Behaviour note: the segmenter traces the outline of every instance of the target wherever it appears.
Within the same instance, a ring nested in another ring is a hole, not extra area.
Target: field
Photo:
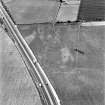
[[[22,25],[17,25],[24,38],[37,58],[40,63],[42,67],[56,91],[61,101],[62,105],[104,105],[104,85],[105,55],[105,26],[81,27],[77,24],[63,23],[56,23],[54,27],[51,23],[40,23],[42,24]],[[31,79],[21,58],[17,50],[12,42],[6,33],[0,28],[0,105],[41,105],[41,103],[36,89],[33,84]],[[49,4],[46,7],[46,2],[42,3],[37,0],[33,2],[38,2],[38,5],[32,6],[34,3],[27,1],[26,5],[24,5],[24,0],[20,2],[17,0],[10,0],[10,5],[8,2],[7,5],[12,9],[11,12],[15,18],[16,15],[17,23],[38,22],[42,22],[48,20],[49,15],[50,15],[49,21],[54,15],[56,10],[54,4],[50,4],[54,0],[49,0]],[[63,7],[60,12],[58,20],[68,20],[70,15],[68,9],[72,10],[68,7],[61,6]],[[51,8],[52,13],[49,11],[51,14],[47,14],[46,9],[48,10],[48,8]],[[76,11],[78,8],[73,7],[73,12],[74,10],[76,15]],[[34,10],[30,7],[34,7],[35,11],[31,11]],[[40,8],[37,11],[36,8]],[[72,19],[74,15],[72,14]],[[52,5],[52,7],[48,6]],[[46,17],[45,14],[43,14],[46,13]]]
[[[105,35],[105,27],[103,26],[95,27],[81,27],[81,28],[77,25],[72,25],[65,23],[66,24],[61,23],[57,23],[53,29],[52,25],[47,23],[45,24],[23,25],[19,26],[19,29],[22,34],[24,38],[27,42],[35,55],[42,66],[43,69],[49,78],[57,93],[61,100],[62,105],[104,105],[104,53],[105,45],[104,47]]]
[[[12,42],[6,33],[0,28],[0,105],[41,105],[41,103],[37,92],[35,86],[34,86],[32,81],[26,69],[25,65],[24,65],[20,56],[17,50]]]

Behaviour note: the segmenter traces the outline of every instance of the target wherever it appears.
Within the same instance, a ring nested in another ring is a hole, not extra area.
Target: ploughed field
[[[96,27],[91,27],[93,26],[87,27],[81,27],[77,25],[72,25],[65,23],[57,23],[53,28],[52,24],[42,23],[44,24],[24,25],[19,25],[18,27],[22,35],[32,50],[35,56],[36,56],[42,67],[56,91],[61,101],[62,105],[104,105],[104,51],[105,45],[104,47],[105,35],[105,28],[104,26]]]
[[[3,30],[0,26],[0,105],[41,105],[40,98],[37,91],[25,66],[21,58],[21,57],[18,52],[13,43],[8,36]]]

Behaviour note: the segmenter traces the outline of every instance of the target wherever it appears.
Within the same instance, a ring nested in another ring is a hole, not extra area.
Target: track
[[[11,16],[8,13],[8,11],[6,11],[4,6],[3,6],[1,2],[0,6],[1,22],[2,25],[5,30],[16,46],[24,61],[24,62],[26,65],[30,75],[38,91],[43,105],[60,105],[60,101],[55,91],[48,78],[44,72],[36,58],[29,47],[26,42],[23,38],[16,25],[12,20]]]

